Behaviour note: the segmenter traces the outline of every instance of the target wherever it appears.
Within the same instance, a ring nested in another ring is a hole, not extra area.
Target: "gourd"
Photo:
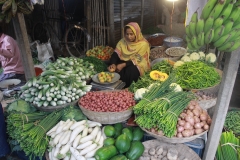
[[[115,142],[115,145],[117,149],[119,152],[120,153],[124,153],[128,151],[130,147],[131,143],[131,142],[126,134],[120,134],[122,135],[118,136]]]
[[[111,158],[115,156],[116,154],[117,156],[117,150],[115,146],[114,145],[111,145],[107,146],[100,148],[96,151],[95,156],[96,160],[106,160]]]
[[[117,155],[115,156],[110,159],[111,160],[128,160],[126,156],[122,155]]]
[[[128,128],[124,128],[122,131],[122,134],[126,134],[131,142],[133,139],[133,135],[132,131]]]
[[[168,74],[162,72],[156,71],[158,70],[154,70],[150,72],[150,77],[154,80],[158,80],[162,82],[166,80],[168,78]]]
[[[131,146],[129,150],[127,151],[126,155],[129,160],[135,160],[139,159],[142,154],[143,154],[144,150],[145,149],[143,144],[139,141],[133,141],[131,144]]]
[[[135,140],[140,141],[141,141],[144,135],[144,134],[143,130],[138,127],[137,127],[133,129],[133,141],[137,141]]]

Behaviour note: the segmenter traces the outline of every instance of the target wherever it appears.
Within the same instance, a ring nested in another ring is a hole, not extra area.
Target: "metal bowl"
[[[167,37],[164,33],[157,33],[153,34],[149,36],[146,38],[150,44],[151,46],[151,48],[158,47],[163,45],[163,39]],[[157,43],[153,41],[155,40],[153,39],[157,39],[159,37],[162,36],[163,37],[162,42],[160,41],[159,40],[158,45],[154,45]]]
[[[163,44],[168,47],[181,47],[183,44],[183,39],[182,38],[171,36],[173,37],[167,37],[163,40]]]

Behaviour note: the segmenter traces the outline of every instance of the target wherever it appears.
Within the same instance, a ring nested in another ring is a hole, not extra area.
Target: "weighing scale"
[[[115,83],[107,84],[101,84],[93,82],[91,82],[92,88],[91,90],[93,91],[108,90],[119,90],[123,89],[126,84],[120,80],[116,81]]]

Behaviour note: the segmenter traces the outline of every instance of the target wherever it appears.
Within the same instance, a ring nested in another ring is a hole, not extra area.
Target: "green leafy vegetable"
[[[70,106],[69,110],[62,116],[62,120],[65,121],[68,119],[78,121],[82,120],[87,119],[85,115],[84,115],[80,109],[80,108],[72,106]]]
[[[30,105],[30,104],[25,101],[21,99],[18,99],[9,104],[6,108],[7,108],[7,112],[11,112],[13,111],[25,113],[30,113],[36,111],[36,109]]]
[[[86,62],[86,61],[93,64],[94,65],[94,69],[99,73],[100,72],[106,71],[107,69],[107,65],[101,60],[95,57],[89,56],[85,57],[84,56],[83,61]]]

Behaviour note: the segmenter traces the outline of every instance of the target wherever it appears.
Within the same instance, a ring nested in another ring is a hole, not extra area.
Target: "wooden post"
[[[28,80],[35,76],[34,64],[33,63],[31,51],[26,28],[24,17],[25,16],[21,13],[17,13],[16,17],[13,18],[13,24],[16,37],[21,54],[21,56],[25,73],[26,80]]]
[[[124,26],[124,0],[121,0],[121,11],[120,16],[121,14],[120,20],[121,18],[121,37],[124,38],[122,36],[124,35],[123,31],[124,32],[123,30]]]
[[[114,31],[115,33],[114,28],[114,0],[109,0],[109,26],[110,30],[109,28],[110,32],[109,41],[109,46],[114,47],[115,47],[115,35]]]
[[[141,29],[143,29],[143,24],[144,10],[144,0],[142,0],[141,3]]]
[[[215,106],[213,115],[212,120],[212,124],[209,131],[208,138],[203,157],[203,160],[213,160],[217,149],[224,124],[229,105],[231,98],[232,93],[235,82],[236,77],[240,59],[240,47],[239,49],[231,53],[226,54],[227,57],[225,62],[224,67],[221,85],[218,94],[216,106]]]
[[[87,30],[90,35],[91,37],[92,35],[92,28],[91,30],[92,26],[91,22],[92,20],[91,15],[90,0],[85,0],[84,3],[84,12],[87,18],[87,24],[84,24],[87,29]],[[89,48],[92,48],[92,38],[90,44]]]

